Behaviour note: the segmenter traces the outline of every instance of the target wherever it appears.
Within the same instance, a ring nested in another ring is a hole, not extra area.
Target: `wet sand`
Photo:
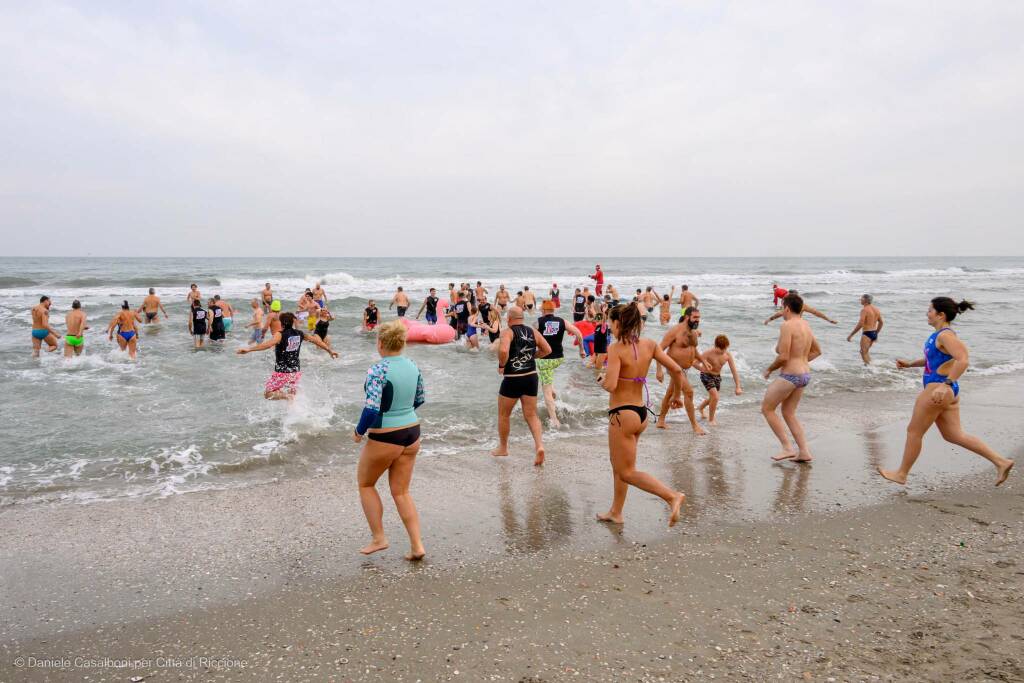
[[[391,508],[386,515],[393,548],[365,559],[356,552],[367,535],[348,467],[317,478],[163,499],[82,505],[11,506],[0,512],[0,596],[0,680],[125,680],[133,676],[251,679],[425,680],[675,679],[730,675],[858,679],[863,678],[1021,678],[1022,510],[1018,471],[1002,489],[990,488],[992,473],[984,460],[930,438],[907,493],[873,476],[874,466],[897,464],[912,395],[866,394],[807,402],[806,423],[818,461],[813,466],[771,465],[772,437],[753,410],[722,413],[718,433],[696,440],[677,422],[667,434],[651,429],[642,442],[641,466],[687,493],[689,501],[680,527],[666,532],[664,504],[632,490],[623,529],[595,523],[592,515],[608,506],[611,484],[603,440],[551,444],[548,465],[538,471],[521,445],[507,461],[484,456],[422,459],[414,484],[430,555],[422,566],[404,563],[405,536]],[[963,411],[965,426],[1011,457],[1021,457],[1019,414],[1024,385],[1011,377],[972,382]],[[151,660],[141,669],[74,668],[74,657]],[[18,656],[71,660],[65,669],[15,668]],[[191,656],[245,661],[244,668],[206,669]]]

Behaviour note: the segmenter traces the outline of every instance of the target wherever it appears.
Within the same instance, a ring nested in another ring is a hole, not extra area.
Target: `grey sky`
[[[0,235],[7,255],[524,255],[1024,254],[1024,2],[729,2],[291,3],[255,10],[242,0],[222,3],[4,3],[0,10]]]

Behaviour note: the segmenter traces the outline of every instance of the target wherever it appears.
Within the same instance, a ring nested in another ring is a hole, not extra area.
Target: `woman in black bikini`
[[[599,521],[621,524],[623,509],[629,485],[635,486],[663,499],[670,507],[669,527],[675,526],[685,499],[684,494],[673,490],[650,474],[635,469],[638,439],[647,426],[649,396],[647,394],[646,379],[651,362],[655,360],[669,371],[675,380],[672,386],[676,387],[671,405],[677,408],[683,406],[680,393],[683,377],[681,369],[654,340],[640,337],[643,321],[638,305],[633,303],[614,307],[608,315],[616,342],[608,350],[608,367],[601,386],[610,393],[608,434],[610,458],[613,471],[614,493],[612,505],[607,513],[596,515]]]

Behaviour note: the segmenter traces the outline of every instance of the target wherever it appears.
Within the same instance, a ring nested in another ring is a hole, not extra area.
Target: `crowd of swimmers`
[[[517,404],[533,438],[534,465],[543,465],[546,457],[537,397],[543,396],[550,427],[559,427],[554,377],[564,360],[566,335],[572,336],[608,397],[608,441],[613,483],[612,504],[597,520],[621,525],[628,488],[633,485],[666,501],[670,528],[677,522],[686,497],[635,466],[639,440],[653,417],[657,428],[667,429],[666,415],[673,409],[684,409],[694,434],[706,433],[696,416],[715,426],[724,367],[730,370],[737,396],[743,391],[728,337],[717,334],[710,348],[700,352],[701,300],[684,284],[679,291],[680,318],[657,340],[641,334],[656,310],[660,324],[670,324],[675,288],[662,295],[650,286],[624,301],[596,266],[593,291],[587,286],[576,288],[568,301],[572,321],[559,316],[564,299],[556,282],[541,301],[527,286],[513,293],[500,284],[491,302],[483,282],[448,284],[447,307],[432,287],[414,317],[432,325],[450,324],[470,348],[480,348],[480,336],[487,334],[501,380],[497,400],[497,445],[491,456],[508,457],[512,414]],[[427,400],[423,379],[414,362],[404,355],[408,328],[399,320],[383,322],[375,301],[369,300],[362,316],[362,329],[375,333],[379,360],[366,371],[364,407],[352,437],[363,445],[357,472],[360,499],[371,531],[371,542],[361,550],[365,555],[388,548],[377,481],[387,471],[391,493],[410,540],[409,560],[425,557],[416,507],[408,491],[422,437],[417,409]],[[960,426],[960,379],[969,367],[968,349],[952,328],[955,318],[974,307],[971,302],[936,296],[926,311],[931,330],[919,359],[895,361],[898,369],[923,368],[923,386],[915,402],[899,469],[878,471],[883,478],[903,485],[920,453],[924,434],[935,424],[944,439],[986,458],[996,469],[996,486],[1004,483],[1014,464]],[[768,383],[760,409],[781,447],[772,460],[808,463],[814,459],[796,410],[811,379],[811,363],[822,351],[805,312],[836,325],[836,320],[805,304],[798,292],[772,283],[772,299],[778,309],[765,323],[782,318],[773,362],[762,372]],[[263,389],[266,399],[293,399],[301,376],[300,351],[306,341],[337,358],[327,331],[333,318],[326,293],[319,282],[302,293],[294,311],[284,311],[269,282],[251,304],[248,345],[236,351],[241,354],[274,349],[274,368]],[[221,342],[231,330],[236,310],[218,295],[204,301],[196,284],[190,285],[188,329],[198,348],[207,339]],[[125,301],[107,326],[108,337],[135,358],[139,324],[151,323],[168,314],[153,289],[136,310]],[[864,294],[857,324],[847,338],[860,334],[859,352],[865,365],[885,323],[870,294]],[[44,295],[32,310],[33,355],[38,355],[43,343],[55,352],[59,335],[49,324],[50,299]],[[66,315],[65,356],[81,355],[88,320],[78,299]],[[647,377],[653,363],[659,383],[670,378],[660,406],[653,403]],[[411,300],[400,286],[388,305],[401,319],[411,310]],[[697,406],[687,372],[695,368],[708,396]]]

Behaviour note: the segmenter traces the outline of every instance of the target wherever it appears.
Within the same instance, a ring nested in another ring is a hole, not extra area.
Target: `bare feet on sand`
[[[710,420],[709,423],[712,426],[718,426],[718,424],[717,420]]]
[[[666,423],[664,418],[660,416],[656,423],[656,428],[661,429],[668,429],[668,425]]]
[[[603,514],[599,513],[596,515],[596,519],[601,522],[616,524],[623,524],[624,522],[623,518],[621,514],[617,515],[612,514],[609,510],[609,512]]]
[[[545,459],[545,452],[543,448],[537,450],[534,463],[534,466],[543,466]]]
[[[695,421],[692,425],[694,433],[697,435],[706,435],[705,430],[698,424]]]
[[[416,551],[411,551],[405,555],[405,559],[411,562],[417,562],[422,561],[425,557],[425,551],[422,547]]]
[[[879,474],[884,478],[897,484],[906,485],[906,476],[896,471],[885,470],[878,468]]]
[[[1005,482],[1009,474],[1015,463],[1013,460],[1008,460],[1004,465],[997,467],[997,474],[998,472],[997,480],[995,485],[998,486]]]
[[[367,555],[387,549],[390,546],[386,538],[379,541],[375,540],[360,550],[360,553]]]
[[[670,506],[669,528],[673,527],[678,521],[681,512],[681,508],[685,501],[685,495],[681,493],[677,493],[677,494]]]
[[[508,456],[508,453],[507,449],[495,448],[497,449],[492,450],[490,454],[496,457],[501,457]]]
[[[779,462],[787,460],[794,459],[798,456],[798,452],[792,451],[783,451],[778,454],[772,457],[772,461]]]

